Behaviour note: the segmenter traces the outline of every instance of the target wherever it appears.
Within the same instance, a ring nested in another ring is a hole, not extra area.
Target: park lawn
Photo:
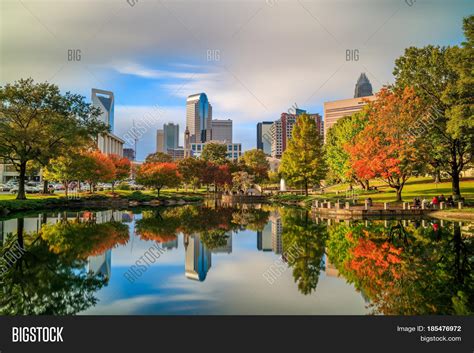
[[[434,183],[431,178],[426,178],[412,178],[407,181],[402,192],[402,199],[407,202],[411,202],[416,197],[425,197],[428,199],[442,194],[446,196],[451,195],[451,182]],[[370,186],[377,186],[379,192],[368,192],[360,191],[356,197],[361,198],[371,197],[374,202],[395,202],[396,197],[395,190],[387,186],[382,181],[372,181]],[[461,193],[462,195],[468,203],[474,203],[474,179],[469,179],[461,180]],[[336,190],[345,192],[338,193],[343,197],[349,185],[346,184],[328,188],[326,193],[328,198],[334,198]]]

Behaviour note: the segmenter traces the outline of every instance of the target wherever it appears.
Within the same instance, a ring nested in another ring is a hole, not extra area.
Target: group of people
[[[421,208],[422,203],[424,203],[426,208],[427,207],[434,208],[438,208],[440,203],[443,202],[445,203],[447,207],[454,207],[454,201],[452,196],[451,195],[447,198],[442,194],[438,196],[434,196],[429,204],[425,197],[422,201],[419,197],[415,197],[413,203],[413,207],[416,208]]]

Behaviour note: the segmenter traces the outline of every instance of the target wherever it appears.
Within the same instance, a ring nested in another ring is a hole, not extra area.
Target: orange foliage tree
[[[115,169],[115,174],[113,180],[111,181],[112,187],[112,192],[114,192],[114,188],[115,184],[116,183],[122,180],[126,179],[130,176],[131,168],[131,163],[129,159],[115,154],[113,154],[109,156],[110,159],[114,165]]]
[[[84,180],[88,182],[93,192],[95,186],[99,182],[110,182],[114,179],[116,171],[115,166],[109,156],[97,150],[93,150],[95,151],[90,151],[85,154],[87,162],[85,162],[84,171],[83,169]]]
[[[396,91],[389,87],[382,89],[377,96],[377,100],[370,103],[367,110],[368,122],[366,126],[356,137],[353,143],[345,146],[350,156],[351,166],[358,178],[365,179],[380,178],[396,191],[397,201],[402,201],[401,194],[405,183],[408,178],[421,172],[425,162],[424,155],[426,155],[425,148],[421,136],[411,136],[408,132],[418,120],[423,113],[423,106],[413,89],[409,88],[402,90]]]
[[[158,197],[160,196],[160,191],[164,186],[171,187],[179,186],[181,182],[181,176],[175,163],[159,163],[152,162],[148,163],[144,163],[137,171],[136,179],[138,183],[147,186],[152,187],[156,189]]]

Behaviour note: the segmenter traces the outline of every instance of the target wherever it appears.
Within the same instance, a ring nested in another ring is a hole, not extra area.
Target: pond
[[[122,210],[47,212],[0,220],[0,315],[59,315],[90,314],[94,315],[243,314],[293,314],[300,315],[353,314],[357,315],[378,314],[392,315],[467,314],[474,312],[473,243],[474,223],[449,222],[430,219],[414,220],[330,221],[312,218],[311,213],[305,210],[264,205],[244,205],[229,207],[187,205],[165,208]]]

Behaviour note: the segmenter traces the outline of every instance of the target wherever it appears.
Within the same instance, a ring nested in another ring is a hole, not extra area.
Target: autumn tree
[[[111,182],[112,186],[112,192],[114,192],[114,187],[116,183],[126,179],[130,177],[131,167],[131,163],[129,159],[115,154],[113,154],[109,156],[109,158],[112,162],[114,165],[115,169],[115,173],[113,178]]]
[[[164,187],[172,187],[179,186],[181,181],[181,176],[175,163],[145,163],[138,169],[136,177],[137,182],[143,185],[151,187],[156,189],[158,198],[160,195],[160,190]]]
[[[254,176],[244,171],[239,171],[241,172],[236,172],[232,174],[232,180],[233,188],[237,190],[238,191],[242,190],[246,194],[247,190],[253,186],[255,180]]]
[[[413,89],[407,88],[401,91],[388,88],[383,88],[377,95],[377,100],[370,103],[367,125],[356,137],[353,145],[347,147],[350,157],[352,168],[358,178],[365,179],[380,178],[396,191],[396,201],[402,201],[401,194],[404,186],[409,177],[419,174],[425,165],[425,157],[426,151],[423,138],[414,136],[407,138],[406,131],[420,116],[423,112],[423,106]]]
[[[258,149],[254,149],[247,151],[243,154],[241,158],[241,162],[243,165],[245,170],[250,174],[255,175],[255,182],[260,182],[264,181],[268,179],[268,171],[270,167],[268,162],[267,157],[263,151]]]
[[[472,163],[474,147],[474,96],[473,73],[474,15],[464,19],[464,29],[466,40],[461,46],[445,47],[434,46],[430,45],[422,48],[411,47],[406,49],[404,55],[395,61],[394,75],[396,80],[395,85],[400,88],[413,87],[424,103],[430,115],[416,122],[411,128],[413,133],[423,135],[430,152],[430,162],[434,165],[439,166],[452,177],[452,192],[455,199],[461,197],[460,184],[460,174]]]
[[[369,180],[358,178],[351,166],[349,154],[346,147],[354,144],[354,140],[358,133],[363,130],[367,121],[366,110],[341,118],[330,128],[326,136],[325,150],[326,154],[328,169],[328,178],[340,182],[355,182],[360,184],[363,189],[367,190],[369,186]]]
[[[12,164],[19,173],[19,187],[17,199],[26,200],[25,189],[25,181],[27,162],[36,161],[45,166],[50,159],[60,156],[71,146],[78,147],[86,144],[100,133],[107,131],[106,125],[99,121],[100,110],[85,102],[84,97],[68,92],[62,95],[58,86],[48,83],[36,83],[30,78],[17,81],[0,87],[0,158],[6,163]]]
[[[227,160],[227,145],[215,142],[205,143],[201,156],[201,158],[206,161],[214,163],[220,165],[225,164]]]
[[[281,165],[279,170],[288,181],[302,185],[305,191],[305,195],[308,195],[308,188],[310,184],[319,184],[324,177],[326,172],[326,167],[325,158],[322,146],[323,142],[316,124],[315,120],[305,114],[301,114],[298,118],[292,132],[292,137],[289,142],[287,148],[283,154]]]
[[[96,184],[100,182],[112,182],[114,179],[116,171],[115,166],[109,156],[97,150],[96,150],[85,153],[84,166],[82,173],[83,180],[89,183],[92,193]]]
[[[193,191],[197,187],[202,179],[202,175],[205,169],[206,162],[202,160],[192,157],[187,157],[178,161],[178,170],[182,177],[183,182],[186,187],[190,184],[193,188]]]
[[[172,158],[169,154],[162,152],[157,152],[148,155],[145,160],[146,163],[165,163],[172,162]]]

